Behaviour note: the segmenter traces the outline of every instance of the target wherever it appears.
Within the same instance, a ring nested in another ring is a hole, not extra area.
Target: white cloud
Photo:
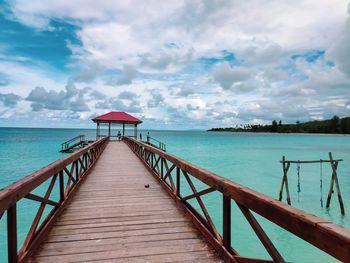
[[[250,68],[240,67],[233,67],[232,69],[228,63],[224,63],[218,67],[214,74],[214,80],[218,82],[221,86],[224,89],[228,89],[232,88],[235,83],[239,83],[240,84],[245,81],[252,78],[254,73],[254,69]],[[237,85],[238,89],[239,89],[240,85]],[[244,86],[241,90],[245,90]]]
[[[89,109],[98,114],[108,109],[119,109],[135,112],[155,123],[169,123],[177,117],[182,120],[195,120],[198,125],[223,124],[241,120],[268,120],[272,118],[285,118],[292,121],[300,115],[306,119],[333,114],[345,115],[349,113],[350,45],[350,24],[346,8],[348,1],[318,0],[297,0],[292,2],[273,0],[228,1],[224,0],[204,1],[197,0],[179,1],[131,1],[86,0],[66,1],[15,0],[9,2],[13,12],[11,18],[38,30],[50,30],[50,20],[60,20],[77,25],[77,36],[82,45],[67,41],[67,47],[73,52],[68,67],[73,73],[62,76],[44,65],[26,66],[22,62],[28,62],[25,57],[12,59],[1,57],[0,72],[6,75],[6,81],[0,79],[1,93],[25,97],[36,87],[43,87],[42,92],[49,102],[35,101],[32,93],[32,106],[36,109],[59,107],[63,112],[51,112],[53,118],[85,118],[87,114],[75,114],[71,112]],[[313,63],[290,59],[294,53],[302,54],[315,49],[325,50],[325,57]],[[91,90],[66,98],[64,94],[69,92],[65,87],[68,78],[70,84],[75,84],[78,90],[82,90],[89,84]],[[197,60],[204,57],[217,59],[216,67]],[[235,55],[236,61],[224,62],[223,51]],[[70,103],[62,104],[51,101],[62,98]],[[340,97],[325,103],[329,96]],[[335,61],[335,65],[327,64],[328,59]],[[29,101],[20,101],[20,105],[27,103],[29,108]],[[117,73],[111,77],[111,71]]]
[[[105,83],[108,85],[114,86],[117,85],[122,85],[131,84],[133,79],[136,77],[138,72],[136,68],[132,65],[124,65],[123,67],[123,71],[121,75],[117,77],[112,77]]]

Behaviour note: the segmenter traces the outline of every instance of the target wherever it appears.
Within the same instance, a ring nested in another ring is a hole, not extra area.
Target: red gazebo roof
[[[125,112],[116,112],[112,111],[110,112],[96,117],[92,119],[92,121],[97,122],[102,122],[121,123],[138,124],[142,123],[142,121],[136,118]]]

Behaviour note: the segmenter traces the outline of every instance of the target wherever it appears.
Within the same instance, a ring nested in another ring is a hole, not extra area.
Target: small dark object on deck
[[[150,188],[150,186],[151,185],[147,184],[143,187],[148,188]]]

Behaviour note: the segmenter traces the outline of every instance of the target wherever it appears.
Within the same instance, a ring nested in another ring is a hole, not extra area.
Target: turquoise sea
[[[339,165],[338,174],[346,212],[346,216],[341,216],[336,194],[333,196],[330,209],[321,208],[320,173],[321,168],[319,164],[302,165],[300,169],[300,179],[301,191],[298,198],[297,183],[297,167],[292,165],[289,172],[289,180],[292,199],[292,205],[350,229],[350,136],[336,135],[276,134],[222,133],[199,131],[150,131],[151,136],[166,143],[168,152],[234,181],[277,199],[282,177],[282,167],[279,162],[284,154],[286,159],[301,160],[315,160],[328,158],[328,152],[332,152],[334,157],[345,159]],[[43,129],[21,128],[0,128],[0,188],[5,187],[38,169],[66,155],[59,152],[61,142],[80,134],[85,134],[87,138],[93,139],[95,135],[95,130],[79,129]],[[296,262],[336,262],[336,260],[277,226],[257,216],[269,236],[286,260]],[[263,247],[235,205],[233,205],[232,218],[232,245],[242,256],[269,258]],[[18,217],[20,245],[38,206],[29,201],[22,201],[20,207]],[[221,196],[215,193],[205,196],[204,200],[217,227],[221,232]],[[6,262],[6,215],[0,221],[0,262]],[[322,197],[325,202],[330,180],[331,170],[329,165],[323,163],[322,168],[323,189]],[[147,131],[141,131],[145,137]]]

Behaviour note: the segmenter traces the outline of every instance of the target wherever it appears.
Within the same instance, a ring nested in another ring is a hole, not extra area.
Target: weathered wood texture
[[[96,164],[91,173],[77,191],[63,214],[59,217],[50,233],[31,259],[30,262],[151,262],[217,262],[221,261],[213,249],[207,243],[183,212],[163,189],[125,143],[121,142],[110,142]],[[144,187],[149,184],[149,188]]]

